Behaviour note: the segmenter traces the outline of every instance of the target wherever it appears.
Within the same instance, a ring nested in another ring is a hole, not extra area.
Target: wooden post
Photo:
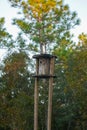
[[[35,79],[35,83],[34,96],[34,130],[38,130],[38,83],[39,81],[37,77]],[[39,61],[37,59],[36,64],[36,71],[37,69],[36,74],[38,74]]]
[[[39,79],[35,78],[35,85],[34,98],[34,130],[38,130],[38,80]]]
[[[52,114],[52,102],[53,88],[53,77],[50,77],[49,80],[49,88],[48,101],[48,119],[47,126],[47,130],[51,130],[51,126]],[[53,75],[54,71],[54,58],[51,59],[50,68],[50,75]]]
[[[51,125],[52,111],[52,100],[53,86],[53,79],[52,76],[49,80],[49,89],[48,102],[48,120],[47,124],[48,122],[47,126],[47,130],[51,130]]]

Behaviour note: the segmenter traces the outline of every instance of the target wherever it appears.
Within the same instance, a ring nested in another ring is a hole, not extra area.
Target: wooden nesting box
[[[56,56],[55,56],[48,54],[38,54],[40,55],[35,55],[32,57],[36,59],[36,75],[33,77],[44,78],[55,77],[54,74],[54,64]]]

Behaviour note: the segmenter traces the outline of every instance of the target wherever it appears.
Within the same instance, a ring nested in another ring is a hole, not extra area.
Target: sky
[[[5,17],[5,23],[6,21],[5,26],[9,32],[15,36],[18,30],[16,27],[11,25],[12,21],[12,18],[19,16],[17,14],[17,10],[13,8],[10,6],[10,2],[7,1],[9,0],[0,0],[0,17]]]
[[[81,22],[79,26],[75,27],[72,31],[72,34],[73,32],[75,36],[74,39],[75,40],[77,41],[78,35],[82,33],[82,32],[87,33],[87,13],[86,15],[87,11],[87,0],[64,0],[64,3],[69,5],[71,11],[76,11],[78,15],[78,16],[81,20]],[[11,7],[9,2],[7,1],[9,0],[0,0],[0,17],[5,17],[5,22],[6,20],[5,26],[10,33],[14,35],[15,38],[18,31],[18,29],[14,26],[11,25],[12,21],[12,18],[17,17],[18,17],[17,12],[17,10]],[[0,48],[0,57],[3,55],[4,51],[3,52]]]
[[[79,17],[81,21],[80,25],[75,28],[72,32],[74,33],[76,41],[77,39],[79,34],[81,34],[83,32],[87,34],[87,0],[65,0],[65,3],[68,3],[71,11],[76,11],[78,15],[78,17]]]

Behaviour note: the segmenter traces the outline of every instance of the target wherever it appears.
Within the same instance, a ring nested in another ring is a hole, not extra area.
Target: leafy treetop
[[[29,47],[30,45],[36,48],[39,48],[40,45],[40,49],[35,49],[42,53],[46,53],[47,51],[51,52],[49,51],[53,48],[58,48],[61,43],[62,45],[63,43],[64,47],[68,45],[65,44],[70,43],[70,45],[72,41],[71,40],[72,37],[70,33],[70,29],[76,25],[80,24],[79,23],[79,21],[77,18],[77,14],[74,12],[71,13],[69,9],[69,6],[64,4],[63,0],[26,0],[9,0],[9,1],[13,7],[16,7],[20,9],[19,12],[19,13],[23,15],[21,16],[24,17],[19,19],[15,18],[13,23],[19,27],[20,28],[22,33],[28,37],[30,41],[29,42]]]
[[[35,0],[31,1],[33,0],[28,0],[28,2],[30,6],[33,13],[33,16],[38,19],[41,19],[43,15],[43,13],[47,13],[53,8],[56,6],[56,1],[54,0]]]

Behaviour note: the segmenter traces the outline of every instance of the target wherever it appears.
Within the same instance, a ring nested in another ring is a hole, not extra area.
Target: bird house
[[[54,63],[56,56],[55,56],[48,54],[38,54],[40,55],[35,55],[32,57],[36,59],[36,72],[35,77],[41,78],[45,78],[54,77]]]

